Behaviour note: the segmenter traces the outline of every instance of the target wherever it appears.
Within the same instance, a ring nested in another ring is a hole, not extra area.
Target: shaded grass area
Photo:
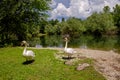
[[[25,62],[25,58],[22,57],[22,54],[23,48],[19,47],[14,47],[16,48],[0,48],[0,80],[106,80],[103,76],[94,70],[93,66],[92,66],[89,67],[84,70],[80,71],[76,71],[75,69],[77,65],[77,64],[72,66],[66,65],[65,65],[63,61],[58,60],[54,57],[54,53],[58,52],[54,50],[44,49],[32,49],[36,54],[35,61],[31,62],[31,64],[26,64],[28,65],[22,64]],[[88,59],[80,62],[86,62],[91,64],[92,65],[92,60]]]

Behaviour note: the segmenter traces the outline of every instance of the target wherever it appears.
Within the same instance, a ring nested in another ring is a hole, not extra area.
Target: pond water
[[[94,49],[109,50],[120,50],[120,36],[108,36],[100,37],[96,37],[89,35],[90,36],[86,35],[83,35],[78,38],[70,38],[68,45],[69,47],[80,48],[90,48]],[[62,47],[60,48],[64,47],[65,42],[62,37],[63,36],[57,36],[53,35],[55,36],[43,36],[39,38],[34,38],[28,41],[30,44],[30,46],[35,47],[41,48],[42,47]]]

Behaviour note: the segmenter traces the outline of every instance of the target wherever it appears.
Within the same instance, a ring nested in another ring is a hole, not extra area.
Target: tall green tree
[[[106,13],[110,13],[110,7],[109,6],[105,6],[103,9],[103,12]]]
[[[61,30],[62,34],[68,34],[73,37],[76,37],[80,35],[84,32],[86,31],[86,29],[84,25],[83,26],[83,21],[80,19],[79,19],[72,17],[73,18],[69,18],[67,21],[63,21],[61,26]]]
[[[116,5],[113,9],[113,13],[115,25],[118,27],[118,28],[120,32],[120,5],[116,4]]]
[[[61,34],[59,26],[59,22],[56,18],[55,20],[51,19],[53,20],[48,21],[48,23],[45,27],[45,33],[51,35],[58,34],[59,36],[60,32]]]
[[[117,28],[114,26],[114,22],[113,17],[110,12],[106,9],[104,12],[100,13],[94,13],[89,17],[87,19],[85,23],[87,30],[88,31],[93,33],[96,34],[100,35],[105,34],[112,34],[112,30],[113,31]]]
[[[39,33],[38,32],[40,27],[39,25],[41,24],[42,20],[48,19],[47,18],[48,16],[47,11],[50,9],[49,4],[50,0],[2,0],[0,3],[0,33],[1,41],[3,44],[5,40],[5,44],[6,42],[10,42],[12,40],[16,40],[20,41],[26,39],[27,39],[28,35],[36,34],[35,32]]]

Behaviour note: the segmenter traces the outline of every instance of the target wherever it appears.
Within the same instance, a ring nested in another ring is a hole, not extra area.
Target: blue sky
[[[54,0],[57,4],[57,6],[60,2],[61,3],[67,7],[68,9],[70,1],[71,0]]]
[[[120,0],[52,0],[51,8],[52,6],[53,10],[50,12],[51,16],[50,19],[57,19],[64,18],[73,17],[80,18],[84,19],[88,17],[94,12],[98,12],[102,11],[104,6],[109,6],[111,9],[112,12],[113,8],[116,4],[120,4]]]

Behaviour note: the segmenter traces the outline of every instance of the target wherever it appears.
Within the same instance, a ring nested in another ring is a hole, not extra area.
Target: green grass
[[[54,54],[58,51],[53,50],[43,49],[31,49],[36,53],[36,57],[35,60],[32,64],[24,65],[23,64],[23,63],[25,60],[22,55],[23,48],[19,47],[14,47],[16,48],[0,48],[0,80],[106,80],[102,75],[95,71],[95,69],[91,66],[87,68],[84,70],[80,71],[76,71],[75,69],[77,65],[78,64],[70,66],[69,65],[65,65],[63,61],[57,60],[54,56]],[[92,60],[88,59],[80,61],[81,62],[87,62],[91,64],[92,65]]]

